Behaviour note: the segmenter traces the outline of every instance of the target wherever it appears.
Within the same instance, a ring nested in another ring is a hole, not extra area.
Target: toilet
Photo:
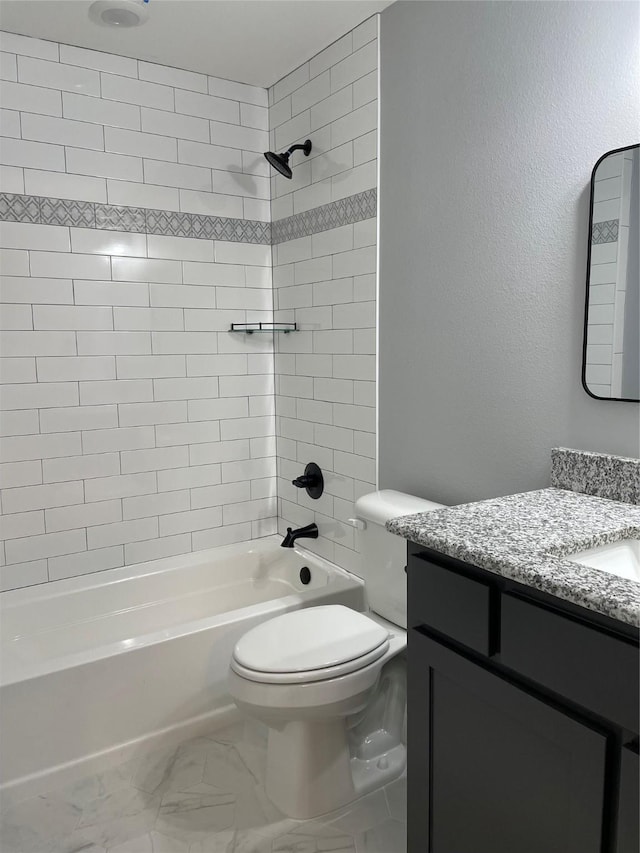
[[[340,605],[317,606],[280,615],[251,629],[237,642],[231,659],[228,681],[230,693],[239,709],[268,726],[266,795],[286,816],[305,820],[334,810],[402,775],[407,760],[403,737],[406,702],[406,679],[403,652],[406,646],[406,541],[386,531],[385,524],[390,518],[437,509],[442,505],[390,490],[382,490],[361,497],[355,504],[355,519],[351,520],[357,530],[361,567],[370,612],[364,614]]]

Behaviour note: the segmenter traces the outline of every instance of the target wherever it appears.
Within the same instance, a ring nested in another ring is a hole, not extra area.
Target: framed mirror
[[[640,178],[640,144],[609,151],[597,161],[592,173],[591,188],[582,382],[587,393],[598,399],[640,401],[640,306],[639,289],[640,243],[639,200]]]

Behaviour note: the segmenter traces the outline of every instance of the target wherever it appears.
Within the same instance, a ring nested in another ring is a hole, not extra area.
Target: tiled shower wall
[[[273,392],[273,344],[268,336],[230,335],[229,323],[272,317],[269,177],[262,153],[268,146],[266,90],[135,60],[2,33],[0,177],[1,259],[1,343],[0,576],[3,590],[274,533],[276,509]]]
[[[273,151],[310,138],[314,149],[307,160],[301,152],[293,153],[293,180],[276,175],[271,178],[273,251],[274,306],[277,319],[297,322],[300,332],[276,337],[276,409],[279,521],[280,532],[316,521],[321,538],[303,544],[348,569],[359,572],[356,533],[347,520],[353,516],[354,499],[375,488],[376,474],[376,216],[378,93],[378,16],[369,19],[269,89],[270,142]],[[290,483],[311,460],[320,465],[325,475],[325,494],[316,502]]]

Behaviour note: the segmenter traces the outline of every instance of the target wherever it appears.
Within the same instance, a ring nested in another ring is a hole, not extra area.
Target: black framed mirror
[[[639,201],[640,179],[640,144],[608,151],[598,160],[592,172],[591,187],[582,378],[583,386],[589,395],[598,399],[640,402],[640,240]]]

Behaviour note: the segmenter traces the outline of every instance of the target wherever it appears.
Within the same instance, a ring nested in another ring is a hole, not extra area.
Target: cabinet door
[[[409,800],[408,809],[409,853],[560,853],[601,853],[606,736],[511,683],[412,629],[408,648],[410,689],[408,745]]]
[[[638,747],[637,743],[623,747],[621,758],[620,789],[618,819],[617,853],[637,853],[640,849],[639,805],[640,801],[640,761],[638,753]]]

